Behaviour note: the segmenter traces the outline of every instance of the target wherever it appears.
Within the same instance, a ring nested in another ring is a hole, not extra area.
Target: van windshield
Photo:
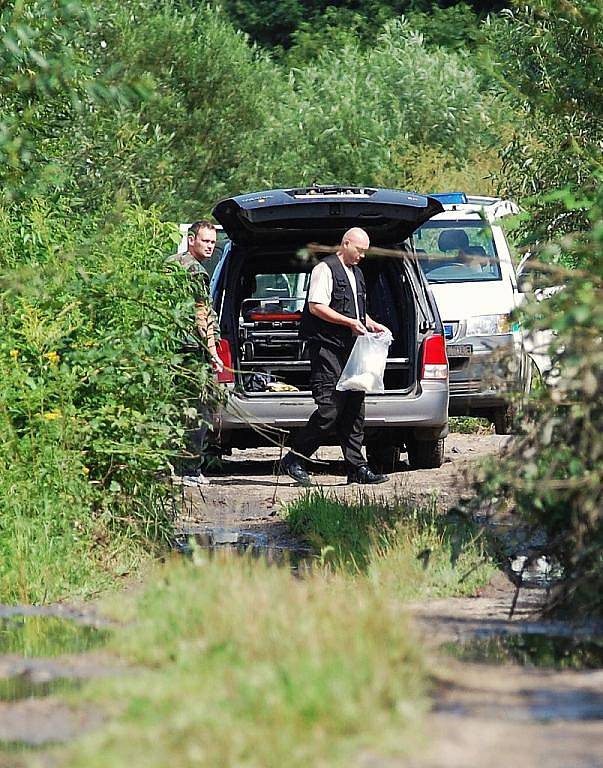
[[[486,223],[481,221],[433,221],[425,223],[414,235],[417,255],[429,283],[478,282],[501,280],[500,264],[496,251],[491,229]]]

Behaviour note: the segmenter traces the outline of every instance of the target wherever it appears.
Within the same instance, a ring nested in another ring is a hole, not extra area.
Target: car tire
[[[389,473],[395,471],[397,465],[400,459],[400,448],[389,444],[367,443],[366,448],[367,460],[370,467],[374,472],[381,473]]]
[[[423,469],[438,468],[442,465],[444,456],[444,438],[424,441],[414,439],[408,441],[406,446],[407,450],[409,466],[413,469]]]
[[[493,421],[496,434],[503,435],[511,434],[513,425],[514,411],[511,406],[505,406],[500,408],[496,408],[493,413]]]

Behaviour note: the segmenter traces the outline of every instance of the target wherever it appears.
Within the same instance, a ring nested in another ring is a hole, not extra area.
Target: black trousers
[[[212,416],[211,412],[207,405],[202,399],[193,396],[187,399],[187,407],[196,410],[196,415],[183,415],[183,423],[185,430],[185,448],[188,455],[179,457],[176,468],[177,474],[181,475],[199,471],[204,463],[206,449]],[[183,365],[194,373],[201,365],[209,364],[209,358],[204,349],[187,347],[180,350],[183,354]]]
[[[320,446],[326,444],[331,434],[335,433],[342,450],[346,468],[350,469],[365,465],[366,461],[361,451],[363,442],[365,414],[364,392],[350,391],[340,392],[336,390],[336,385],[351,351],[351,345],[343,349],[330,349],[310,342],[309,347],[311,366],[311,378],[312,394],[317,406],[306,425],[293,437],[291,448],[296,452],[309,458]]]

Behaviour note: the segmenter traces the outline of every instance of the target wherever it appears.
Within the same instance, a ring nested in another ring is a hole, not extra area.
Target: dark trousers
[[[187,399],[187,408],[192,410],[183,414],[183,423],[185,430],[185,443],[186,455],[178,457],[176,469],[178,475],[188,474],[199,471],[204,463],[206,449],[212,416],[211,411],[203,400],[193,396]],[[209,363],[208,356],[202,348],[184,348],[183,364],[194,374],[200,366]]]
[[[347,470],[367,464],[361,451],[363,442],[365,413],[364,392],[350,391],[340,392],[336,390],[336,385],[352,347],[341,349],[329,349],[309,342],[309,347],[311,366],[311,378],[312,394],[317,406],[306,425],[293,438],[291,448],[296,452],[309,458],[321,445],[326,444],[331,433],[335,433],[342,450]]]

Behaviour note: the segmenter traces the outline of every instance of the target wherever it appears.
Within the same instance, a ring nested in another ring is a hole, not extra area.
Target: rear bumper
[[[446,435],[448,412],[448,382],[430,381],[422,383],[421,391],[416,394],[388,393],[381,395],[367,395],[365,426],[367,430],[397,430],[424,431],[442,436]],[[228,442],[228,434],[270,427],[287,431],[299,428],[305,425],[316,406],[310,393],[289,393],[246,395],[232,392],[227,404],[220,412],[216,414],[214,428]]]
[[[478,415],[482,415],[483,412],[497,408],[504,407],[509,404],[511,398],[500,391],[484,391],[482,381],[472,382],[468,381],[461,384],[456,391],[451,387],[449,416]]]
[[[479,414],[491,409],[505,406],[510,402],[512,395],[523,391],[524,368],[522,348],[517,336],[510,333],[489,337],[469,337],[454,341],[452,346],[470,344],[474,347],[472,354],[464,358],[450,357],[450,400],[449,413],[453,416]]]

